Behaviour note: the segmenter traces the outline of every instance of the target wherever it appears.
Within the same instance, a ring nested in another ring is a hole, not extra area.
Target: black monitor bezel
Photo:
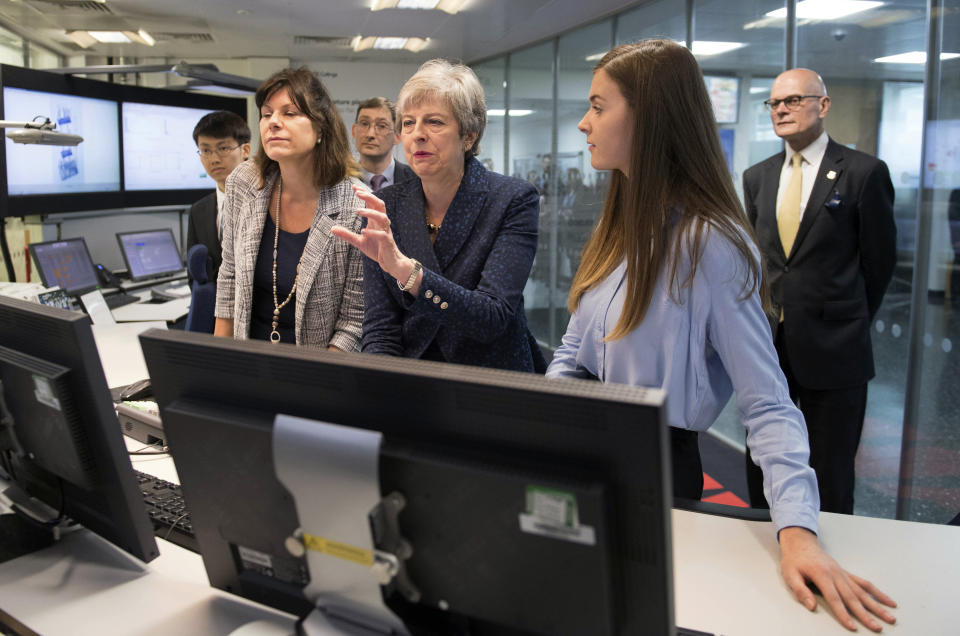
[[[36,255],[36,249],[46,246],[58,243],[65,243],[73,241],[79,241],[82,246],[85,253],[92,272],[95,283],[89,286],[77,288],[70,290],[63,289],[70,296],[78,297],[84,294],[100,287],[100,279],[94,263],[91,258],[89,250],[83,237],[71,237],[55,240],[28,244],[30,256],[35,264],[42,283],[47,287],[59,287],[59,283],[55,280],[48,280]]]
[[[178,456],[178,432],[186,449],[217,446],[185,442],[203,429],[196,424],[212,412],[229,412],[244,431],[270,430],[275,412],[340,424],[355,417],[356,404],[376,401],[381,412],[365,411],[367,425],[351,424],[382,431],[387,445],[393,436],[409,443],[421,438],[435,445],[470,443],[472,447],[490,448],[506,441],[479,443],[477,436],[491,434],[487,425],[479,425],[479,410],[453,422],[440,420],[449,402],[475,391],[474,396],[511,393],[501,401],[485,400],[482,409],[499,411],[496,435],[539,457],[570,456],[572,466],[609,459],[613,504],[611,508],[615,569],[614,581],[616,615],[620,634],[671,633],[673,628],[672,552],[670,530],[671,483],[669,473],[669,438],[662,414],[662,392],[575,380],[549,380],[537,375],[391,357],[318,351],[254,341],[237,342],[204,334],[150,330],[139,337],[188,506],[205,486],[191,481],[192,472]],[[304,605],[273,588],[257,589],[238,574],[235,553],[218,528],[203,528],[207,521],[194,515],[193,522],[211,585],[296,613]],[[555,420],[583,414],[589,405],[608,407],[605,415],[559,423]],[[657,427],[640,427],[635,417],[656,408]],[[342,386],[347,377],[363,378],[369,389],[362,394],[357,386]],[[529,398],[521,413],[509,407],[521,393]],[[637,459],[645,449],[657,453],[658,465]],[[653,470],[655,485],[636,477]],[[420,380],[405,380],[410,375],[429,381],[429,391]],[[649,545],[633,538],[651,534]],[[640,447],[622,442],[643,439]],[[258,448],[268,439],[260,432]],[[601,432],[615,429],[606,440]],[[214,461],[205,451],[203,461]]]
[[[65,515],[144,562],[148,562],[160,555],[122,435],[94,339],[89,317],[84,314],[12,298],[0,296],[0,345],[67,368],[71,370],[69,384],[89,442],[87,449],[99,474],[98,487],[91,491],[77,486],[27,462],[21,465],[22,471],[13,481],[25,491],[56,510],[61,506]]]
[[[129,277],[132,282],[140,282],[169,277],[169,276],[183,272],[184,268],[183,257],[172,230],[168,228],[147,229],[143,230],[118,232],[116,234],[118,245]],[[152,233],[150,232],[167,233],[169,236],[178,254],[180,266],[177,269],[140,276],[134,276],[123,242],[122,237],[127,235]]]

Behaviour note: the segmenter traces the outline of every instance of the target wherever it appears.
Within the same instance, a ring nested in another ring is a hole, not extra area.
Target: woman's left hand
[[[781,574],[799,602],[812,612],[817,604],[808,582],[816,586],[839,622],[849,630],[856,631],[856,623],[851,616],[852,614],[869,629],[875,632],[882,631],[882,625],[874,619],[874,615],[891,625],[897,621],[883,606],[896,607],[896,603],[870,582],[846,571],[820,547],[816,535],[803,527],[787,527],[780,531],[781,563]]]

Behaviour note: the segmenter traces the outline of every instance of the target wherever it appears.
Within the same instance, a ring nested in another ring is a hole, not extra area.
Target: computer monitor
[[[145,562],[159,556],[153,532],[122,437],[87,316],[80,313],[0,296],[0,395],[4,406],[0,428],[0,475],[12,485],[11,499],[24,501],[24,510],[39,502],[51,518],[41,519],[4,515],[0,530],[0,551],[8,556],[17,554],[20,546],[45,533],[51,524],[65,518],[77,522]]]
[[[197,122],[212,110],[208,109],[150,103],[122,102],[124,184],[126,190],[172,190],[216,188],[216,184],[206,173],[200,160],[192,134]]]
[[[94,289],[99,286],[99,280],[84,239],[79,237],[75,238],[29,244],[29,251],[38,269],[43,284],[48,287],[58,286],[70,295],[78,296]]]
[[[312,609],[301,591],[309,576],[305,561],[289,552],[285,543],[300,526],[293,498],[277,477],[272,448],[274,417],[283,414],[383,433],[379,465],[380,496],[399,491],[407,500],[398,518],[400,532],[413,547],[406,569],[421,598],[416,603],[384,589],[385,603],[409,625],[434,633],[669,634],[674,633],[668,435],[662,418],[663,392],[577,380],[548,380],[542,376],[385,356],[307,351],[293,346],[218,338],[204,334],[150,330],[141,336],[142,349],[211,585],[301,615]],[[558,492],[573,502],[580,526],[593,528],[594,542],[582,543],[525,529],[521,522],[530,488]]]
[[[118,192],[120,188],[118,105],[116,101],[83,96],[3,86],[3,119],[9,121],[32,121],[36,116],[45,117],[56,123],[56,131],[82,136],[84,141],[75,146],[25,145],[6,138],[6,166],[8,191],[11,196],[26,195],[45,195],[92,192]]]
[[[183,271],[184,267],[177,244],[172,232],[168,227],[164,229],[117,233],[116,235],[130,279],[134,282],[169,276]]]

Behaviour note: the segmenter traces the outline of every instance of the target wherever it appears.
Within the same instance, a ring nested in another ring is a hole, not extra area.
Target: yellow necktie
[[[789,257],[799,226],[801,217],[802,173],[801,165],[804,157],[799,153],[795,153],[792,158],[792,174],[783,195],[778,216],[778,227],[780,239],[786,256]]]

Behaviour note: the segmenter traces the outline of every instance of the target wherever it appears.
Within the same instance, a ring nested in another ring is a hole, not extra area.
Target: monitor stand
[[[40,525],[35,522],[28,520],[19,514],[11,512],[0,514],[0,563],[49,547],[57,540],[58,534],[55,528]]]

